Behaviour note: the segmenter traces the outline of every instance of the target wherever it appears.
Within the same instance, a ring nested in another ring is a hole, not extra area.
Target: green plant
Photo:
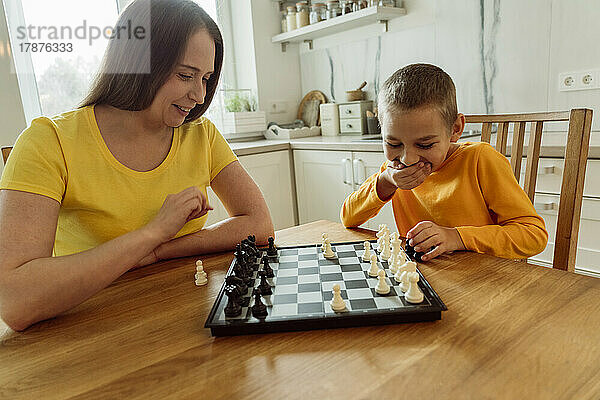
[[[245,93],[235,93],[226,95],[225,102],[225,107],[226,111],[231,112],[249,112],[257,110],[257,103],[255,98],[251,94]]]

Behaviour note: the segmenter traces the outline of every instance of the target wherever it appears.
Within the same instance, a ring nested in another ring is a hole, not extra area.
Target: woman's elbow
[[[36,321],[30,319],[24,317],[28,314],[22,310],[16,305],[11,302],[2,299],[0,302],[0,318],[10,328],[15,331],[22,331],[26,329]]]

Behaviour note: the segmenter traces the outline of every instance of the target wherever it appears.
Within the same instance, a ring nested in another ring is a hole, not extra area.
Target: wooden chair
[[[12,149],[12,146],[7,146],[5,147],[1,147],[1,150],[4,164],[5,164]]]
[[[530,136],[527,151],[527,159],[524,186],[524,190],[533,203],[534,199],[542,132],[545,122],[568,121],[568,131],[564,157],[564,168],[561,187],[553,261],[553,268],[570,271],[574,271],[576,258],[578,236],[585,174],[589,145],[593,111],[589,109],[573,109],[569,111],[558,112],[493,115],[466,115],[466,123],[482,123],[481,140],[490,143],[492,131],[492,124],[497,123],[497,131],[495,149],[507,156],[507,144],[509,125],[514,124],[511,152],[511,164],[514,175],[519,180],[523,155],[526,124],[530,122]]]

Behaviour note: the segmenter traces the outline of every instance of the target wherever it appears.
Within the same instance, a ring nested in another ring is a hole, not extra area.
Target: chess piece
[[[422,256],[426,253],[422,252],[416,252],[414,248],[414,247],[409,244],[409,239],[407,239],[405,245],[405,252],[408,257],[418,262],[422,262]]]
[[[377,256],[376,254],[372,254],[371,256],[370,263],[370,268],[368,271],[368,275],[371,277],[377,277],[378,275],[379,268],[377,264]]]
[[[389,248],[389,231],[386,226],[386,228],[382,231],[382,233],[377,242],[377,246],[379,247],[377,249],[381,254],[385,249],[386,244]]]
[[[236,285],[239,291],[242,296],[248,293],[248,286],[244,280],[238,277],[233,275],[228,275],[225,280],[228,285]]]
[[[260,279],[260,283],[258,287],[259,288],[262,295],[267,296],[272,294],[272,290],[270,285],[269,284],[266,279],[266,275],[265,271],[259,271]]]
[[[241,315],[242,308],[239,301],[240,294],[239,291],[235,285],[227,285],[225,288],[225,293],[228,297],[228,302],[224,310],[225,316],[228,317],[236,317]]]
[[[269,237],[268,240],[268,244],[267,255],[270,257],[277,257],[278,255],[277,249],[274,244],[274,239],[273,237]]]
[[[400,277],[399,275],[400,283],[399,287],[402,292],[407,292],[409,283],[407,277],[408,279],[408,272],[405,270],[403,270],[400,275]]]
[[[410,303],[417,304],[423,302],[424,296],[418,286],[419,276],[418,272],[408,272],[407,275],[407,279],[409,282],[408,290],[405,294],[405,300]]]
[[[386,294],[390,293],[391,288],[390,287],[387,283],[385,279],[386,274],[384,270],[380,269],[378,272],[378,282],[375,288],[376,293],[383,295]]]
[[[321,247],[323,252],[325,251],[325,241],[328,237],[328,234],[326,233],[322,233]]]
[[[329,259],[337,257],[333,250],[329,240],[327,237],[325,240],[325,247],[323,255],[324,257]]]
[[[197,259],[196,263],[196,267],[195,282],[196,286],[201,286],[207,284],[208,281],[206,272],[204,272],[203,267],[202,261]]]
[[[261,293],[260,289],[256,288],[254,292],[254,304],[251,309],[252,313],[253,316],[258,319],[264,319],[268,314],[267,308],[265,304],[262,302],[261,297],[262,293]]]
[[[391,252],[391,256],[388,260],[389,267],[391,272],[394,274],[397,272],[399,265],[398,261],[400,257],[400,252],[401,242],[396,236],[395,240],[392,240],[391,245],[392,250]]]
[[[262,262],[263,260],[263,269],[265,272],[267,278],[273,278],[274,276],[274,272],[272,268],[271,268],[269,264],[268,257],[263,257]]]
[[[380,224],[379,227],[379,229],[376,235],[377,238],[380,238],[383,234],[384,231],[388,229],[388,228],[386,224]]]
[[[364,244],[364,253],[362,257],[362,259],[364,262],[368,262],[370,261],[371,253],[370,249],[371,245],[369,241],[365,241]]]
[[[399,267],[397,273],[393,276],[397,283],[398,282],[402,282],[401,276],[403,272],[416,272],[416,263],[412,261],[408,260],[406,262]]]
[[[334,284],[332,289],[333,297],[330,303],[330,305],[333,311],[343,311],[347,308],[346,304],[341,295],[340,285],[338,284]]]
[[[390,258],[391,254],[390,247],[390,238],[389,233],[385,232],[384,231],[384,235],[382,237],[382,242],[381,259],[386,261]]]

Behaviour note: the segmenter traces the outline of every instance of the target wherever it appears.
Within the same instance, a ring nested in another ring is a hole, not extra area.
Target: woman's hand
[[[407,239],[417,252],[425,252],[425,254],[421,257],[423,261],[428,261],[442,254],[449,253],[458,250],[465,250],[465,247],[456,228],[449,228],[440,226],[430,221],[422,221],[407,232]]]
[[[194,186],[175,194],[168,194],[161,208],[155,218],[144,227],[152,236],[159,239],[161,244],[171,240],[187,222],[205,215],[208,211],[213,209],[208,202],[208,200],[198,187]]]
[[[412,189],[420,185],[427,177],[431,172],[431,164],[427,162],[420,162],[407,167],[395,160],[391,165],[388,166],[385,172],[389,181],[395,185],[398,189],[408,190]]]

